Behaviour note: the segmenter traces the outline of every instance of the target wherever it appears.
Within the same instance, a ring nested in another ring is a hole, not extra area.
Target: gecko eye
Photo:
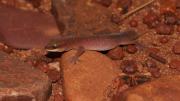
[[[55,42],[52,46],[53,49],[54,47],[54,49],[58,47],[58,46]]]
[[[46,46],[45,48],[48,49],[54,49],[58,48],[58,44],[55,42],[49,42]]]

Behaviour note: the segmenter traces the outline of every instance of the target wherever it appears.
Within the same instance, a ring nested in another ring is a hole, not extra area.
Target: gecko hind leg
[[[79,62],[79,58],[85,51],[84,47],[79,47],[77,50],[77,52],[75,54],[70,60],[71,63],[76,64],[77,62],[78,60]]]

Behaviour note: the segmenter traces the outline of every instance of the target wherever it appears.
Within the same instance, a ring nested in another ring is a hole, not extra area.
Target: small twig
[[[144,4],[138,7],[131,11],[130,11],[127,13],[121,16],[121,20],[122,20],[128,17],[138,11],[149,5],[155,1],[156,0],[152,0],[148,2],[147,2]]]
[[[168,61],[164,58],[154,53],[150,52],[149,55],[149,56],[158,61],[164,64],[168,63],[166,62]]]

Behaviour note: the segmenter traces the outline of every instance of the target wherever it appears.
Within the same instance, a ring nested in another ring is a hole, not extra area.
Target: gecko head
[[[45,47],[45,49],[49,52],[61,52],[65,51],[65,48],[61,47],[59,42],[55,40],[51,40]]]

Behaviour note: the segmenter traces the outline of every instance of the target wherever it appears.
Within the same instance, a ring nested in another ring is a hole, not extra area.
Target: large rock
[[[19,60],[11,57],[6,54],[2,52],[0,52],[0,101],[47,101],[49,96],[51,93],[51,83],[49,79],[45,74],[40,71],[35,69],[31,66],[27,64],[26,64]]]
[[[25,49],[32,48],[42,48],[53,38],[59,35],[59,32],[55,21],[53,16],[49,14],[37,13],[39,12],[26,11],[11,7],[0,4],[0,42],[2,42],[12,47],[17,48],[21,48]]]
[[[114,32],[119,32],[119,28],[117,24],[112,23],[111,18],[112,14],[111,10],[107,8],[100,5],[97,5],[90,0],[91,1],[85,0],[53,0],[55,5],[56,5],[58,16],[59,14],[58,18],[61,22],[62,23],[60,28],[62,32],[63,29],[65,34],[75,34],[82,35],[80,34],[90,35],[94,33],[99,34],[108,34]],[[62,27],[63,26],[65,27]]]
[[[137,87],[131,90],[126,91],[125,93],[119,94],[119,96],[114,100],[112,101],[180,101],[180,75],[176,75],[178,76],[172,76],[164,77],[143,85]]]
[[[76,64],[72,64],[70,61],[71,57],[74,56],[75,51],[72,51],[65,53],[62,57],[61,63],[62,65],[64,80],[64,89],[66,101],[103,101],[106,97],[105,93],[107,89],[112,83],[113,79],[117,76],[117,71],[119,70],[115,70],[115,64],[113,64],[112,60],[107,57],[104,55],[97,52],[91,51],[87,51],[81,56],[80,57]]]

